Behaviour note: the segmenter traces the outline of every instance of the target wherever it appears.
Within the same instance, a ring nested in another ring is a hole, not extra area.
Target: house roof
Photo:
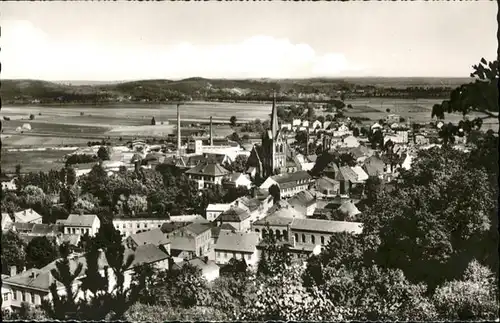
[[[267,226],[265,225],[276,226],[286,226],[292,223],[293,222],[293,218],[291,217],[287,217],[279,215],[270,215],[253,223],[255,224],[253,225],[260,225]]]
[[[46,235],[46,234],[63,232],[63,227],[62,225],[54,224],[35,224],[32,229],[32,233],[35,234],[42,234]]]
[[[231,206],[231,204],[225,203],[215,203],[213,204],[209,204],[206,209],[208,211],[217,211],[221,210],[223,211],[229,209]]]
[[[316,181],[316,188],[320,191],[322,191],[326,189],[329,190],[334,190],[339,189],[340,185],[340,182],[337,180],[332,179],[328,177],[324,176],[325,177],[318,178]]]
[[[368,179],[369,176],[368,175],[363,169],[362,167],[357,165],[358,166],[351,167],[351,169],[355,172],[357,176],[357,180],[359,181],[363,181],[367,179]]]
[[[220,214],[218,218],[219,221],[228,222],[241,222],[249,218],[250,214],[244,209],[237,206],[234,206]]]
[[[171,250],[192,251],[196,251],[195,240],[189,236],[185,236],[173,235],[170,237],[171,243]]]
[[[32,228],[36,225],[33,223],[14,222],[13,221],[11,228],[13,228],[17,231],[20,232],[24,232],[28,231],[30,232],[34,229]]]
[[[317,158],[317,155],[316,154],[312,154],[305,157],[311,162],[316,162]]]
[[[199,258],[195,258],[187,261],[184,261],[174,264],[177,268],[181,268],[187,264],[189,264],[197,268],[201,269],[202,273],[205,273],[214,271],[218,271],[220,268],[214,261],[210,260],[205,261],[205,260]]]
[[[125,261],[130,255],[134,255],[134,259],[132,263],[129,268],[133,268],[138,266],[142,264],[149,264],[164,260],[170,257],[169,255],[156,246],[152,244],[148,244],[144,245],[140,245],[136,247],[138,248],[132,249],[126,249],[124,255]]]
[[[260,207],[261,203],[258,199],[249,197],[247,196],[243,196],[234,201],[237,206],[241,204],[247,208],[250,212],[252,212],[256,210]]]
[[[129,236],[128,240],[129,239],[136,243],[137,246],[140,246],[150,244],[157,246],[170,243],[170,241],[160,228],[157,229],[155,229],[135,234]]]
[[[372,164],[368,163],[370,164],[365,164],[364,163],[363,168],[368,175],[368,176],[375,177],[380,175],[384,173],[384,166],[382,165],[376,164],[374,163]]]
[[[12,221],[12,220],[9,214],[7,213],[2,213],[2,217],[1,222],[2,224],[6,222],[5,221],[9,220]]]
[[[299,212],[288,202],[284,200],[280,200],[271,207],[269,209],[267,214],[280,217],[297,218],[295,217],[302,218],[305,216]]]
[[[307,171],[296,171],[298,172],[290,173],[286,173],[278,175],[271,176],[271,179],[278,183],[281,187],[282,184],[292,183],[293,185],[296,181],[301,180],[311,180],[312,177],[310,175]]]
[[[339,169],[338,165],[334,162],[332,161],[325,167],[325,171],[330,172],[332,172],[337,173]]]
[[[16,212],[14,214],[15,222],[31,222],[41,218],[42,216],[30,208],[22,211]]]
[[[361,145],[354,148],[350,149],[350,153],[354,156],[353,157],[357,159],[362,157],[367,156],[367,157],[371,156],[372,152],[369,148],[363,145]]]
[[[245,177],[249,182],[250,180],[247,175],[240,173],[237,172],[235,173],[230,174],[229,179],[228,177],[228,181],[232,182],[236,182],[241,176]]]
[[[324,220],[314,219],[293,219],[293,222],[291,224],[291,230],[299,230],[321,232],[325,232],[332,233],[348,231],[349,232],[360,233],[362,230],[362,223],[357,222],[335,221]]]
[[[214,238],[216,241],[219,236],[222,230],[231,231],[236,231],[236,228],[235,228],[231,225],[228,223],[222,223],[222,225],[220,226],[213,227],[211,228],[212,238]]]
[[[243,232],[235,232],[235,233],[225,230],[221,230],[219,237],[215,246],[215,250],[221,250],[241,252],[248,253],[253,253],[260,240],[260,234],[255,232],[241,233]]]
[[[209,225],[202,223],[198,223],[194,222],[196,223],[192,223],[183,228],[185,230],[197,236],[205,232],[210,229]]]
[[[346,215],[351,216],[355,216],[361,213],[351,200],[349,200],[344,202],[343,202],[339,208],[337,210]]]
[[[335,176],[335,179],[341,181],[345,181],[356,182],[358,177],[356,173],[348,166],[341,166]]]
[[[228,175],[230,172],[226,169],[220,165],[215,163],[202,163],[187,171],[186,173],[190,174],[201,175],[206,175],[213,176],[215,177]]]
[[[76,214],[70,214],[66,220],[62,221],[61,222],[66,226],[74,226],[87,227],[91,227],[93,224],[95,219],[98,218],[97,215],[93,214],[86,214],[82,215]]]
[[[316,198],[314,194],[309,190],[305,190],[298,193],[290,199],[288,201],[289,204],[295,207],[296,206],[305,206],[307,207],[314,204],[316,202]]]
[[[205,153],[204,156],[206,161],[208,162],[221,164],[223,163],[226,156],[225,154],[211,153]]]

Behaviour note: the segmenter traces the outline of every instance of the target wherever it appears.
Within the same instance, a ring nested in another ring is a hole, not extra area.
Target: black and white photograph
[[[109,321],[140,322],[189,321],[256,322],[277,321],[499,321],[499,138],[499,39],[500,1],[61,1],[8,1],[1,3],[0,26],[1,213],[2,321]]]

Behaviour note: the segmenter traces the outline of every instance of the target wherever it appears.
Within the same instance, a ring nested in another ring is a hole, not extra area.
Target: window
[[[147,228],[148,226],[148,224],[146,223],[144,223],[144,228]]]
[[[315,236],[313,235],[311,235],[311,243],[313,243],[314,245],[315,241]]]
[[[8,301],[8,293],[4,293],[3,295],[3,299],[4,301]]]
[[[321,244],[324,245],[325,243],[325,241],[324,236],[321,236]]]
[[[302,234],[302,242],[305,243],[306,242],[306,238],[305,234]]]
[[[297,233],[294,234],[295,240],[297,243],[299,239],[299,238]]]
[[[35,294],[34,293],[30,293],[31,300],[31,304],[32,302],[34,305],[35,301]]]
[[[137,223],[137,228],[140,228],[140,223]]]
[[[27,294],[27,292],[22,292],[22,301],[25,302],[26,302]]]
[[[126,228],[126,224],[124,223],[123,222],[122,228]]]
[[[13,289],[12,291],[13,295],[13,300],[17,300],[17,290]]]

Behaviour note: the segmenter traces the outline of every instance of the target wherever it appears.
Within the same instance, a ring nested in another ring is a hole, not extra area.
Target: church
[[[276,97],[274,93],[273,100],[271,118],[271,129],[266,130],[263,135],[261,145],[255,145],[252,150],[248,162],[248,166],[255,167],[256,175],[263,179],[273,175],[294,172],[300,170],[300,164],[296,158],[295,153],[288,144],[286,136],[280,127],[277,114]]]

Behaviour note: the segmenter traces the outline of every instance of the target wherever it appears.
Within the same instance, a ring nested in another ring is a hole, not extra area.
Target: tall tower
[[[210,146],[213,146],[213,131],[212,116],[210,116],[210,131],[209,129],[210,133],[209,135],[210,137]]]
[[[271,120],[271,140],[270,159],[271,171],[273,172],[278,169],[281,173],[286,167],[286,143],[282,134],[280,130],[279,125],[277,113],[276,100],[276,94],[274,91],[273,96],[273,100]]]
[[[279,128],[278,127],[278,121],[276,103],[276,92],[274,92],[273,95],[272,111],[271,122],[271,127],[273,139],[275,140],[278,133]]]
[[[178,148],[177,152],[180,157],[181,154],[181,131],[180,112],[180,105],[178,102],[177,107],[177,148]]]

